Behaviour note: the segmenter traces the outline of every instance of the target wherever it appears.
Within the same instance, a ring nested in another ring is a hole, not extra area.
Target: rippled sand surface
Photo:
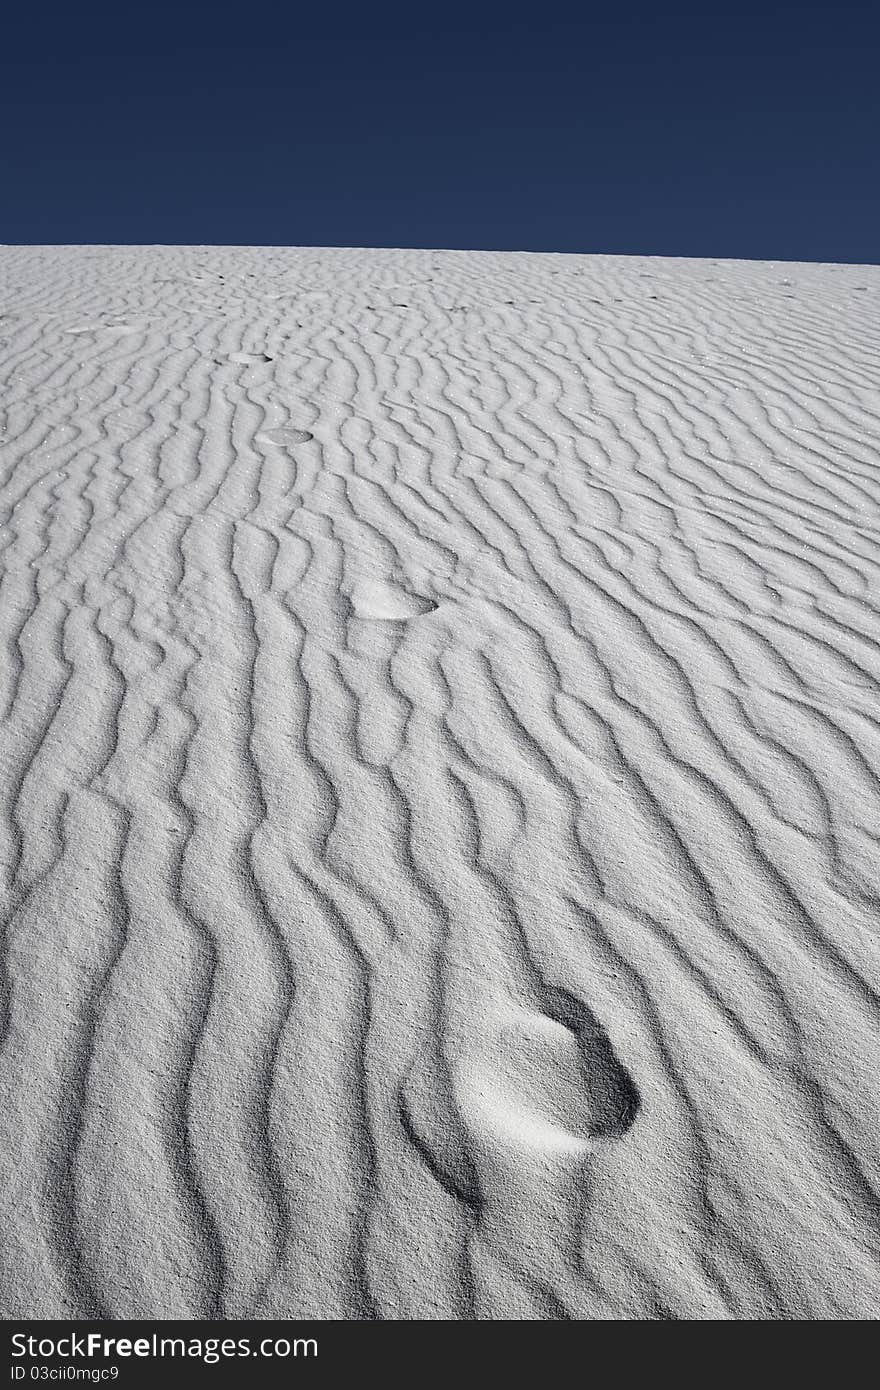
[[[430,251],[34,247],[0,249],[0,853],[3,918],[0,1056],[0,1311],[7,1317],[289,1317],[412,1319],[870,1318],[880,1314],[880,950],[880,269],[860,267]]]

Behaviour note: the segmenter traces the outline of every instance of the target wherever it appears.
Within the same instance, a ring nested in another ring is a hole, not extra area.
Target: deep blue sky
[[[432,3],[227,3],[45,4],[17,0],[0,30],[0,242],[108,242],[457,247],[880,262],[880,22],[877,4],[754,3],[556,4]]]

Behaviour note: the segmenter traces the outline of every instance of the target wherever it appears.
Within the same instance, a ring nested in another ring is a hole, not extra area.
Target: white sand
[[[327,1318],[868,1318],[880,1314],[880,951],[880,381],[880,269],[518,254],[271,249],[7,248],[0,251],[2,754],[0,780],[5,937],[0,1095],[0,1299],[4,1316],[317,1316]]]

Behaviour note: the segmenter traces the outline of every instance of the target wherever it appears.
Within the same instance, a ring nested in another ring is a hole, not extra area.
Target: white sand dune
[[[0,1302],[4,1316],[294,1317],[412,1319],[870,1318],[880,1314],[880,269],[531,254],[135,247],[0,250],[2,759],[3,1017],[0,1062]]]

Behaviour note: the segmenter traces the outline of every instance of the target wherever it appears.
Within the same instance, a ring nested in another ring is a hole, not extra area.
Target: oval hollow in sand
[[[570,1010],[554,1008],[555,1000],[548,997],[549,1008],[546,1013],[512,1007],[489,1032],[478,1056],[462,1072],[464,1087],[461,1099],[472,1124],[523,1149],[578,1152],[587,1150],[597,1141],[619,1138],[631,1127],[640,1106],[639,1093],[625,1066],[620,1062],[604,1029],[585,1007],[577,1005],[577,1017],[568,1016]],[[561,991],[548,991],[566,1004],[570,998]]]
[[[384,581],[363,580],[354,584],[348,596],[354,616],[361,619],[386,622],[405,621],[434,610],[437,606],[433,601]]]
[[[315,437],[312,433],[306,430],[286,426],[274,429],[261,431],[262,436],[274,443],[283,445],[302,444],[310,441]]]

